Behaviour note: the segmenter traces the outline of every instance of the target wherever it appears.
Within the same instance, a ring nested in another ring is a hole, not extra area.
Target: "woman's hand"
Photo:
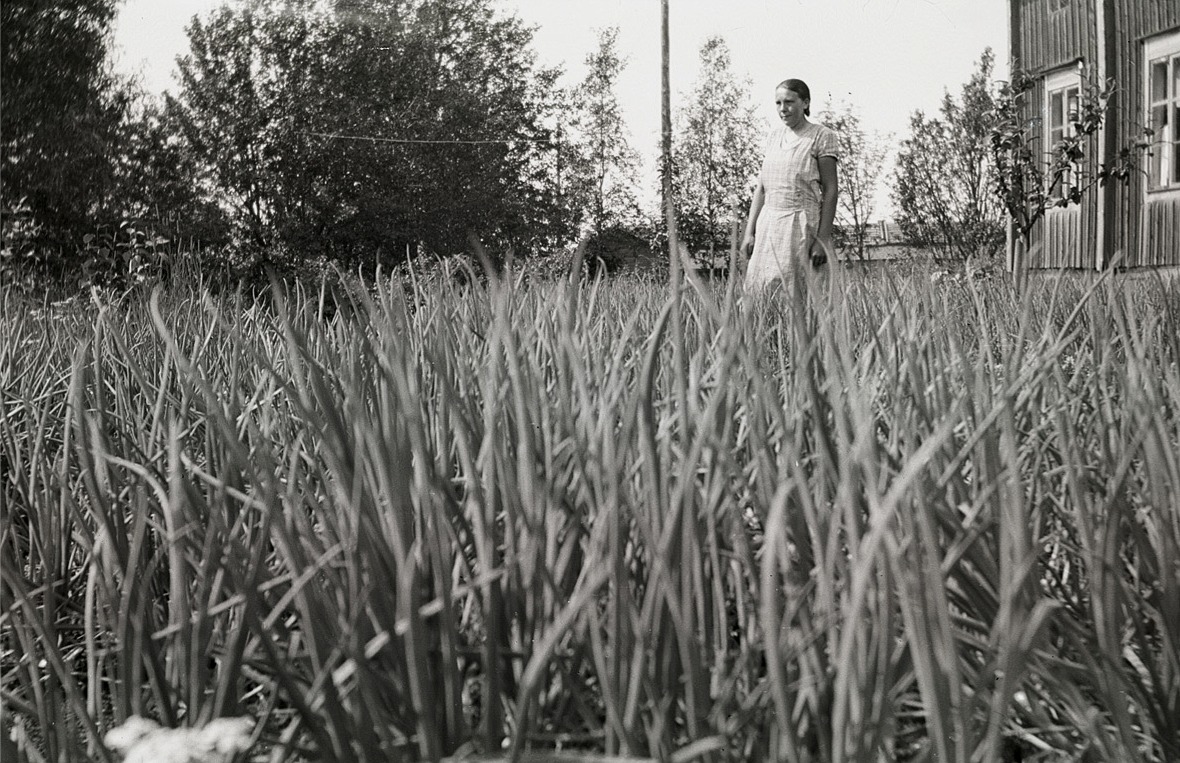
[[[833,238],[831,233],[817,235],[813,240],[811,245],[809,254],[813,265],[821,265],[826,263],[835,259],[835,252]]]
[[[740,247],[741,253],[748,259],[752,254],[755,242],[753,234],[748,232],[744,234]]]

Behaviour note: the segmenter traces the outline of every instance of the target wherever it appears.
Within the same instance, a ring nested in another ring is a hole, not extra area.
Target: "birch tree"
[[[697,78],[681,109],[678,122],[682,126],[675,145],[673,174],[680,217],[679,224],[681,237],[691,249],[713,253],[728,246],[734,209],[748,207],[752,184],[758,169],[761,136],[765,129],[749,99],[751,84],[748,78],[739,77],[733,70],[728,44],[719,36],[712,36],[701,46]]]
[[[585,57],[587,73],[571,94],[575,107],[572,123],[577,149],[572,157],[569,190],[575,206],[582,209],[585,226],[599,236],[605,229],[634,222],[639,214],[635,180],[639,173],[639,156],[631,146],[630,137],[617,97],[618,79],[628,63],[619,55],[617,44],[619,31],[617,27],[609,27],[598,31],[597,47]]]
[[[839,160],[840,168],[837,222],[847,232],[846,241],[853,254],[859,258],[864,259],[868,226],[876,210],[876,198],[892,136],[868,130],[863,126],[858,109],[847,101],[836,105],[828,104],[815,119],[836,132],[840,153]]]

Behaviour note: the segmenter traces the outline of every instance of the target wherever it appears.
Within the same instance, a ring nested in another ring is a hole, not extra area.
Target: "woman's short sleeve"
[[[827,156],[833,157],[839,160],[839,147],[837,135],[833,130],[822,126],[815,144],[815,155],[817,158]]]

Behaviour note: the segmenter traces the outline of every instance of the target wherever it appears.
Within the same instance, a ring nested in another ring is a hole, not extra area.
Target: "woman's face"
[[[798,94],[791,90],[784,88],[776,89],[775,99],[776,107],[780,117],[787,126],[794,128],[800,125],[805,117],[804,111],[809,105],[809,101],[801,98]]]

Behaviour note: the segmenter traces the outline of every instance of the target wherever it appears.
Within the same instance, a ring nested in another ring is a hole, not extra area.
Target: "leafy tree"
[[[838,200],[837,220],[846,232],[847,241],[856,257],[864,259],[868,225],[876,209],[876,193],[881,179],[885,157],[893,137],[864,130],[858,111],[852,104],[846,102],[835,106],[829,104],[816,120],[835,130],[839,142],[840,158],[840,192]]]
[[[902,142],[898,156],[892,197],[899,212],[899,222],[909,237],[916,242],[937,246],[960,257],[991,256],[1001,249],[1004,239],[1004,211],[993,190],[995,183],[995,170],[990,149],[990,137],[995,107],[990,81],[994,60],[993,52],[987,48],[980,59],[978,69],[963,87],[959,100],[946,93],[940,108],[941,118],[927,118],[920,110],[913,113],[910,124],[911,136]]]
[[[608,228],[633,226],[639,215],[635,182],[639,169],[639,156],[630,143],[630,138],[617,98],[617,82],[627,63],[617,51],[618,27],[599,30],[597,48],[585,57],[587,72],[584,78],[572,91],[570,99],[574,106],[571,124],[574,133],[570,161],[570,193],[574,206],[579,209],[590,230],[598,237]]]
[[[1116,151],[1110,163],[1098,163],[1094,172],[1087,171],[1088,163],[1084,161],[1091,139],[1101,127],[1115,89],[1113,80],[1103,83],[1088,77],[1083,78],[1076,110],[1072,112],[1070,128],[1055,145],[1042,146],[1040,124],[1026,119],[1027,99],[1034,91],[1035,79],[1026,72],[1017,69],[1009,82],[1001,83],[995,99],[996,104],[990,140],[993,161],[997,169],[995,176],[995,191],[1014,224],[1021,243],[1027,249],[1032,232],[1048,209],[1080,203],[1085,194],[1095,187],[1114,180],[1126,182],[1137,169],[1136,155],[1150,144],[1144,141],[1134,141]]]
[[[0,161],[0,184],[5,208],[11,210],[22,202],[51,243],[65,244],[91,223],[107,204],[113,176],[112,153],[126,106],[126,97],[105,63],[109,32],[116,13],[117,0],[6,0],[0,7],[0,38],[3,56],[0,65],[0,112],[3,118],[2,157]]]
[[[239,239],[257,248],[277,247],[349,260],[378,256],[398,258],[420,245],[440,252],[465,247],[469,230],[498,243],[536,245],[565,224],[552,177],[551,134],[544,124],[551,109],[555,71],[536,68],[530,46],[532,32],[515,19],[498,17],[489,0],[355,0],[330,3],[313,0],[248,0],[190,23],[191,52],[180,61],[182,89],[168,106],[231,213]]]
[[[216,246],[226,243],[228,232],[225,217],[219,207],[211,201],[212,187],[190,148],[182,138],[180,127],[167,111],[161,99],[136,92],[121,126],[115,159],[113,193],[118,201],[119,219],[172,238]]]
[[[682,127],[675,147],[673,177],[675,181],[681,239],[692,249],[712,252],[728,247],[733,209],[748,206],[753,179],[758,171],[760,137],[765,128],[756,116],[756,107],[748,102],[749,81],[738,78],[732,69],[729,47],[721,36],[711,36],[701,47],[699,73],[678,119]]]

